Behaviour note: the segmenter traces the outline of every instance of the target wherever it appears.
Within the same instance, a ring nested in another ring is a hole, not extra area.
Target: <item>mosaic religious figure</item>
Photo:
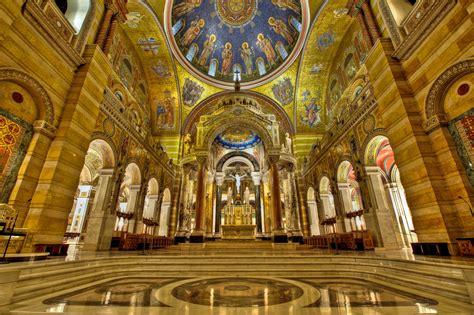
[[[265,38],[265,36],[261,33],[257,35],[257,40],[256,44],[259,49],[264,53],[266,57],[268,62],[271,66],[275,65],[276,61],[277,55],[274,49],[270,40],[271,39]]]
[[[203,93],[204,89],[202,86],[186,77],[183,87],[182,91],[182,98],[185,105],[190,106],[194,106],[201,97],[202,93]]]
[[[173,7],[173,16],[176,18],[181,16],[187,13],[200,6],[202,2],[202,0],[184,0],[182,3],[178,4]]]
[[[241,53],[241,57],[244,62],[245,66],[245,73],[248,75],[252,75],[253,69],[253,64],[252,58],[253,54],[252,50],[247,42],[244,42],[242,45]]]
[[[301,119],[303,123],[311,128],[315,127],[321,120],[320,114],[321,110],[321,106],[317,104],[316,103],[316,99],[313,99],[311,103],[307,105],[305,105],[305,114]]]
[[[272,4],[282,9],[289,9],[293,11],[298,14],[302,13],[301,12],[301,10],[299,6],[295,1],[291,0],[272,0]]]
[[[291,103],[293,100],[293,86],[291,81],[289,78],[285,78],[285,79],[278,82],[277,84],[273,85],[272,90],[276,99],[283,105],[287,105]]]
[[[294,40],[293,34],[292,33],[285,23],[280,19],[276,19],[273,17],[269,17],[268,22],[268,23],[275,32],[276,33],[280,35],[291,45],[293,44]]]
[[[222,65],[222,69],[221,71],[222,75],[229,75],[232,67],[233,58],[232,45],[230,42],[227,42],[224,47],[224,49],[222,53],[222,61],[223,59]]]
[[[212,33],[204,43],[203,45],[203,49],[199,58],[198,63],[199,65],[204,66],[206,65],[210,55],[211,55],[215,48],[216,36]]]
[[[205,19],[201,19],[197,20],[197,19],[190,23],[191,24],[184,34],[181,41],[184,46],[188,46],[200,35],[201,31],[201,30],[205,25]]]

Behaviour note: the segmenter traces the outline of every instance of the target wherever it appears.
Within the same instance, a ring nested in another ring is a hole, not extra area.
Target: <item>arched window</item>
[[[65,17],[77,33],[79,33],[85,21],[87,15],[89,11],[91,5],[90,0],[55,0],[55,3],[59,9],[64,15]]]

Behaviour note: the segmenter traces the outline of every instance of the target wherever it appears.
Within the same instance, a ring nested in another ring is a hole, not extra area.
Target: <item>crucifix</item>
[[[247,176],[243,175],[245,176],[240,176],[239,174],[233,175],[230,174],[230,176],[234,178],[236,182],[236,189],[238,194],[240,194],[241,179]]]
[[[240,91],[240,73],[241,73],[237,68],[234,72],[234,77],[235,85],[234,87],[236,92]]]

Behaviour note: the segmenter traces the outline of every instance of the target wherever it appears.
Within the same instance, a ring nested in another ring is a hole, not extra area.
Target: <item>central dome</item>
[[[216,10],[219,16],[224,23],[231,26],[236,27],[241,27],[245,25],[252,20],[257,10],[257,0],[216,0]]]
[[[299,0],[180,0],[174,1],[168,0],[166,8],[165,20],[166,32],[171,44],[173,52],[182,65],[189,71],[205,82],[221,88],[233,88],[234,82],[238,76],[243,88],[248,88],[258,86],[270,80],[284,71],[295,59],[302,48],[308,25],[307,4],[302,5]]]

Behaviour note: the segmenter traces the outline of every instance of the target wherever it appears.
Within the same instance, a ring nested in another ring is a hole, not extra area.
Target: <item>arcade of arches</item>
[[[474,71],[473,2],[468,0],[301,0],[106,0],[16,0],[0,2],[0,249],[10,259],[45,259],[49,255],[64,255],[75,261],[133,255],[133,250],[171,256],[209,251],[216,255],[231,251],[244,251],[258,258],[260,252],[313,255],[319,259],[334,252],[376,259],[440,262],[439,256],[461,269],[451,273],[466,275],[453,280],[451,293],[422,295],[414,284],[409,299],[422,296],[444,305],[443,296],[465,304],[474,304],[474,205]],[[40,288],[35,296],[22,279],[20,267],[16,280],[5,280],[0,266],[0,283],[19,287],[4,297],[0,293],[0,306],[40,296]],[[228,286],[250,298],[247,286],[270,288],[270,284],[251,278]],[[305,294],[342,289],[329,283],[299,284]],[[172,289],[169,293],[182,301],[193,285]],[[226,296],[215,281],[223,305],[236,306],[232,293]],[[285,284],[296,302],[297,280]],[[194,304],[206,305],[206,296]],[[175,305],[158,298],[160,305]],[[438,285],[434,277],[428,285]],[[340,305],[335,300],[326,305]]]

